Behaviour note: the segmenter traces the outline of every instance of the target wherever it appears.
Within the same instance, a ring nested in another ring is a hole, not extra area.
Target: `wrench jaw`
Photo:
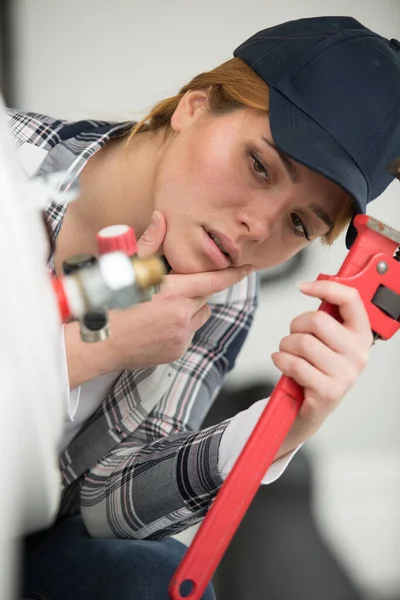
[[[366,226],[370,229],[384,236],[399,246],[400,246],[400,231],[393,228],[370,216],[369,215],[366,224]],[[397,248],[396,252],[399,253],[399,248]]]
[[[377,306],[386,314],[395,320],[400,321],[400,296],[391,291],[391,290],[380,285],[372,301]],[[373,230],[383,234],[391,240],[399,244],[396,249],[393,255],[394,260],[400,263],[400,232],[370,217],[367,226]],[[400,181],[400,156],[391,161],[387,168],[388,172]],[[374,342],[381,338],[377,333],[373,332],[374,338]]]

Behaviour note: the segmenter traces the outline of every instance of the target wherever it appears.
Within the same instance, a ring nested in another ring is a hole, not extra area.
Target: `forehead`
[[[333,221],[342,208],[344,203],[349,196],[347,192],[337,184],[328,178],[298,161],[292,159],[297,171],[299,175],[298,180],[298,184],[301,188],[303,194],[312,196],[312,200],[317,199],[319,204],[325,208]]]

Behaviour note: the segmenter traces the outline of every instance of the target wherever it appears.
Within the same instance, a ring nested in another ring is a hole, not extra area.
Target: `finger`
[[[240,267],[230,267],[219,271],[179,275],[168,275],[165,279],[162,290],[167,291],[176,291],[186,297],[208,297],[214,294],[222,291],[234,285],[250,274],[254,270],[248,266],[242,266]]]
[[[211,311],[210,307],[206,304],[205,304],[194,314],[191,321],[194,331],[196,331],[199,329],[207,322],[211,315]]]
[[[307,333],[296,333],[285,337],[281,341],[279,347],[280,351],[302,358],[327,375],[331,376],[341,371],[344,367],[344,360],[342,356],[317,339],[314,335]]]
[[[336,352],[349,355],[353,353],[359,347],[355,343],[355,338],[354,333],[349,331],[344,325],[340,323],[333,317],[323,311],[309,311],[300,315],[292,320],[290,327],[290,334],[311,334],[317,338]]]
[[[320,389],[327,389],[331,381],[328,377],[307,361],[304,359],[285,352],[276,352],[271,354],[271,357],[275,365],[284,375],[293,379],[297,384],[306,389],[313,391]]]
[[[163,214],[158,211],[154,211],[151,222],[143,234],[138,241],[138,254],[140,258],[146,258],[157,253],[164,240],[166,232],[166,222]]]
[[[279,351],[296,356],[303,359],[333,380],[354,381],[365,365],[364,363],[359,364],[358,355],[345,356],[336,352],[321,342],[311,334],[294,334],[284,337],[279,346]]]
[[[367,312],[358,291],[354,288],[333,281],[321,280],[311,282],[301,282],[298,286],[303,293],[310,296],[317,297],[338,307],[344,325],[353,332],[361,334],[367,334],[367,331],[372,336]]]
[[[175,316],[180,315],[185,319],[185,323],[195,331],[201,327],[208,319],[211,312],[207,304],[207,298],[197,298],[189,299],[181,297],[164,297],[161,293],[154,296],[153,295],[152,302],[158,302],[160,314],[165,312],[166,303],[170,303],[169,310],[172,310]]]

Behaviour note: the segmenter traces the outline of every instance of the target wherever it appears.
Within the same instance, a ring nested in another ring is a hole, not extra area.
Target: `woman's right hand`
[[[131,370],[175,361],[182,356],[190,345],[195,332],[206,323],[210,315],[210,309],[207,304],[209,297],[237,283],[251,272],[251,267],[231,268],[218,271],[189,274],[170,274],[165,276],[160,292],[154,295],[152,300],[121,310],[110,311],[110,338],[102,343],[105,361],[103,368],[109,371],[127,369]],[[138,253],[141,258],[157,253],[163,242],[166,230],[166,224],[163,214],[157,211],[153,214],[153,221],[138,242]]]

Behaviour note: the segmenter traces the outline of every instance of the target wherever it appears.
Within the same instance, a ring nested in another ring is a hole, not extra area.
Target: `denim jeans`
[[[170,538],[158,541],[91,538],[87,533],[81,517],[77,516],[61,520],[49,529],[32,535],[26,538],[24,548],[21,597],[31,600],[169,600],[168,585],[171,577],[186,551],[186,546],[177,540]],[[210,584],[201,600],[216,600],[213,590]],[[187,594],[187,590],[182,590],[182,595]]]

